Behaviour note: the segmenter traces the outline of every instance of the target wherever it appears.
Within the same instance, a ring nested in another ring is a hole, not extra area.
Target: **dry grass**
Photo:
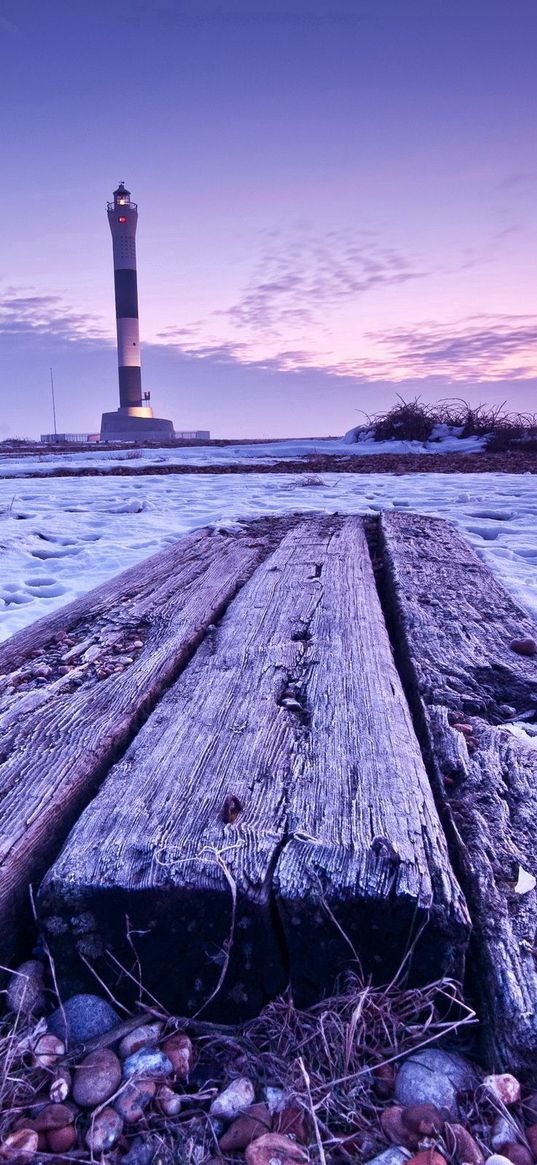
[[[193,1162],[197,1165],[218,1151],[218,1131],[208,1111],[211,1098],[239,1074],[251,1077],[259,1098],[267,1087],[281,1090],[307,1114],[311,1136],[310,1153],[322,1165],[368,1158],[385,1145],[378,1118],[385,1101],[379,1074],[390,1075],[390,1066],[412,1050],[454,1038],[475,1021],[474,1013],[463,1003],[456,984],[444,980],[420,989],[403,987],[397,981],[385,987],[375,987],[356,974],[347,978],[340,992],[307,1009],[297,1009],[289,995],[271,1002],[257,1018],[237,1027],[222,1027],[204,1021],[165,1016],[154,1006],[145,1009],[164,1018],[166,1033],[178,1028],[188,1031],[195,1045],[198,1061],[191,1085],[185,1085],[184,1105],[179,1116],[172,1119],[150,1112],[141,1124],[127,1129],[129,1139],[140,1135],[151,1140],[160,1162]],[[17,1117],[29,1115],[33,1104],[46,1093],[50,1072],[32,1067],[30,1049],[44,1029],[44,1020],[29,1022],[21,1014],[4,1019],[0,1035],[0,1137],[12,1129]],[[118,1161],[128,1144],[124,1143],[107,1158]],[[90,1161],[90,1153],[76,1152],[77,1161]],[[66,1056],[67,1065],[75,1066],[77,1055]],[[89,1120],[80,1115],[81,1136]],[[113,1033],[108,1033],[105,1042],[110,1044]]]
[[[398,403],[387,412],[368,417],[367,425],[376,441],[394,440],[419,441],[434,440],[434,428],[441,424],[459,431],[460,438],[478,436],[486,438],[486,449],[491,452],[504,452],[510,449],[537,451],[537,414],[524,414],[507,411],[505,401],[495,406],[484,403],[472,405],[462,398],[449,398],[430,404],[423,402],[420,396],[408,401],[398,396]]]

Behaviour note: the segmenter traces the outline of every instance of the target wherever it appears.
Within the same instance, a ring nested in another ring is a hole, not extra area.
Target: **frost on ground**
[[[193,530],[205,525],[232,526],[242,519],[295,511],[316,511],[373,514],[385,508],[409,509],[451,520],[470,541],[508,590],[537,617],[537,484],[535,476],[495,473],[475,475],[431,473],[425,475],[353,474],[260,474],[122,477],[36,478],[17,482],[0,480],[0,640]]]

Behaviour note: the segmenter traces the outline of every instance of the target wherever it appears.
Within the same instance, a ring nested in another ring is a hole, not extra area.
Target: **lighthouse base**
[[[125,410],[120,409],[115,412],[103,413],[101,423],[100,442],[115,442],[156,443],[169,441],[174,439],[174,426],[171,420],[153,417],[150,409],[137,410],[138,415],[132,415],[133,411],[129,413]]]

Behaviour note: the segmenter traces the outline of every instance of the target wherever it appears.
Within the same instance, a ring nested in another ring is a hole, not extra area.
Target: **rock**
[[[42,1109],[35,1118],[33,1123],[37,1131],[42,1132],[48,1132],[52,1130],[64,1127],[74,1122],[76,1113],[73,1107],[62,1104],[49,1104]]]
[[[406,1165],[411,1155],[409,1151],[401,1147],[393,1145],[367,1162],[366,1165]]]
[[[537,1124],[533,1124],[526,1128],[525,1135],[531,1151],[533,1155],[533,1157],[537,1159]]]
[[[436,1049],[426,1049],[412,1054],[403,1061],[396,1078],[395,1087],[395,1099],[404,1106],[425,1103],[435,1104],[438,1109],[446,1108],[454,1117],[458,1115],[457,1094],[474,1090],[480,1082],[479,1072],[473,1064],[457,1053],[451,1053]]]
[[[409,1165],[448,1165],[445,1157],[434,1149],[428,1149],[420,1152],[410,1158]]]
[[[114,1102],[114,1106],[121,1116],[125,1124],[133,1124],[142,1119],[145,1110],[155,1096],[157,1086],[154,1080],[140,1078],[136,1078],[127,1083]]]
[[[158,1022],[141,1025],[126,1035],[121,1041],[119,1046],[118,1053],[121,1059],[126,1059],[142,1048],[155,1047],[158,1042],[162,1029],[162,1023]]]
[[[494,1074],[486,1076],[483,1081],[483,1085],[487,1090],[490,1093],[502,1102],[507,1107],[516,1103],[520,1100],[521,1094],[521,1087],[519,1082],[516,1077],[508,1073]]]
[[[44,973],[43,964],[37,960],[28,960],[20,965],[9,977],[6,990],[6,1004],[9,1011],[26,1016],[42,1014],[45,1008]]]
[[[31,1159],[37,1153],[38,1149],[39,1136],[35,1130],[28,1128],[21,1128],[7,1135],[0,1144],[0,1159],[4,1161]]]
[[[72,1124],[64,1127],[51,1130],[46,1134],[48,1147],[52,1153],[65,1153],[72,1149],[76,1142],[77,1138],[76,1129]]]
[[[534,1165],[533,1156],[529,1149],[524,1145],[516,1141],[512,1141],[504,1145],[502,1151],[502,1155],[508,1158],[515,1165]]]
[[[513,1122],[501,1114],[496,1117],[492,1126],[491,1135],[491,1146],[495,1152],[502,1152],[504,1145],[512,1142],[517,1139],[517,1134]]]
[[[47,1068],[55,1065],[60,1058],[65,1055],[65,1044],[59,1037],[51,1033],[46,1033],[40,1036],[35,1045],[32,1052],[34,1066],[41,1068]]]
[[[248,1146],[245,1153],[246,1165],[293,1165],[308,1161],[307,1151],[287,1137],[276,1133],[268,1133],[254,1140]]]
[[[283,1110],[286,1105],[287,1101],[286,1093],[284,1089],[268,1086],[263,1089],[263,1094],[270,1112],[273,1113]]]
[[[537,652],[537,642],[531,637],[513,639],[510,644],[511,650],[518,654],[525,656],[534,656]]]
[[[430,1137],[442,1134],[445,1122],[435,1105],[428,1103],[422,1103],[405,1107],[402,1111],[401,1118],[403,1125],[412,1133]]]
[[[217,1117],[221,1117],[225,1120],[231,1121],[247,1108],[255,1102],[255,1091],[253,1085],[249,1079],[244,1076],[235,1080],[215,1098],[210,1107],[210,1114]]]
[[[486,1159],[486,1165],[510,1165],[508,1158],[500,1154],[493,1154]]]
[[[91,1107],[103,1104],[117,1091],[122,1079],[121,1064],[114,1052],[106,1048],[102,1048],[91,1053],[85,1057],[75,1071],[73,1086],[73,1097],[76,1103],[83,1107]]]
[[[458,1123],[454,1123],[445,1126],[444,1136],[451,1156],[455,1155],[460,1165],[484,1165],[485,1158],[479,1146],[472,1136],[465,1127]]]
[[[105,1152],[113,1147],[121,1135],[123,1127],[123,1122],[119,1113],[113,1108],[109,1106],[100,1110],[93,1116],[85,1138],[86,1144],[92,1153],[98,1153]]]
[[[161,1084],[158,1089],[156,1101],[158,1109],[166,1116],[171,1117],[177,1116],[181,1110],[183,1103],[183,1098],[166,1084]]]
[[[403,1111],[401,1106],[392,1105],[384,1110],[381,1114],[380,1119],[381,1128],[384,1134],[391,1144],[413,1150],[417,1149],[419,1142],[419,1136],[409,1130],[403,1123],[402,1117]]]
[[[220,1139],[219,1146],[224,1154],[237,1152],[244,1149],[255,1139],[271,1131],[272,1118],[267,1105],[260,1103],[251,1106],[242,1114],[234,1120]]]
[[[162,1050],[172,1063],[173,1067],[174,1077],[178,1080],[184,1080],[188,1078],[194,1061],[194,1051],[192,1043],[189,1037],[184,1033],[176,1033],[166,1039],[162,1046]]]
[[[136,1137],[130,1146],[129,1150],[121,1159],[121,1165],[150,1165],[158,1149],[162,1144],[161,1140],[158,1141],[150,1136],[146,1137]]]
[[[158,1049],[142,1048],[124,1060],[123,1075],[126,1080],[136,1076],[141,1076],[153,1079],[157,1079],[172,1075],[173,1071],[173,1065],[167,1056]]]
[[[49,1086],[49,1094],[51,1102],[55,1104],[63,1103],[68,1097],[70,1093],[72,1085],[72,1078],[71,1073],[67,1067],[57,1068]]]
[[[289,1104],[276,1114],[273,1121],[273,1131],[280,1133],[283,1135],[289,1135],[298,1141],[307,1144],[309,1140],[310,1131],[308,1115],[300,1105],[296,1104]]]
[[[77,1046],[95,1037],[103,1035],[119,1023],[119,1017],[112,1007],[104,1000],[97,996],[90,994],[78,994],[67,1000],[63,1006],[63,1011],[58,1009],[52,1013],[47,1022],[48,1030],[73,1046]]]

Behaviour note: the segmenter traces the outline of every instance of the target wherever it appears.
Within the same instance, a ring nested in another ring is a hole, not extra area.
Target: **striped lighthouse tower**
[[[154,417],[152,408],[148,406],[149,394],[145,394],[145,405],[142,394],[139,334],[136,253],[135,239],[138,219],[137,204],[131,201],[129,192],[122,181],[113,194],[113,201],[106,204],[113,245],[113,250],[120,406],[116,413],[103,413],[101,428],[101,440],[151,440],[173,438],[174,430],[172,422]]]

